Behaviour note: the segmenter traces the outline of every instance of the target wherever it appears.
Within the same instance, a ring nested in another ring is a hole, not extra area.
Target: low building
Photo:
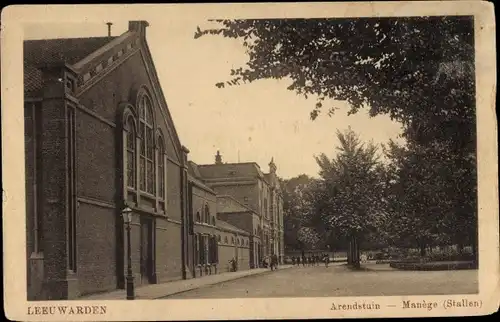
[[[232,225],[249,233],[250,235],[250,268],[256,268],[262,266],[258,259],[262,257],[259,253],[261,247],[260,232],[261,234],[260,217],[256,212],[237,201],[236,199],[228,195],[217,195],[217,216],[219,220],[222,220]]]
[[[241,204],[250,209],[259,216],[260,224],[259,240],[260,239],[259,247],[257,251],[259,264],[267,256],[277,254],[282,264],[284,257],[283,203],[283,197],[277,174],[277,168],[273,159],[269,164],[269,173],[264,173],[256,162],[230,163],[223,163],[221,154],[217,151],[214,164],[197,165],[197,171],[205,183],[219,195],[227,195],[232,197]]]
[[[218,240],[219,264],[221,273],[231,271],[231,259],[236,261],[238,270],[246,270],[250,269],[250,234],[247,232],[219,219],[218,225],[219,231]]]

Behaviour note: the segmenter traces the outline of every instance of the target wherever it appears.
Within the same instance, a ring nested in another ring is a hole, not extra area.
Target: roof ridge
[[[112,48],[121,43],[131,35],[132,33],[127,31],[119,36],[113,37],[96,37],[99,38],[111,38],[110,41],[99,47],[85,57],[78,61],[73,64],[73,68],[79,69],[81,68],[90,62],[97,57],[103,54]]]
[[[225,225],[229,226],[228,228],[238,231],[243,232],[250,235],[251,234],[247,231],[237,227],[226,221],[219,219],[218,218],[218,222],[221,223],[221,222]],[[220,227],[223,228],[225,227]]]
[[[118,36],[103,36],[95,37],[97,36],[92,36],[90,37],[74,37],[54,38],[49,38],[31,39],[27,39],[23,41],[26,42],[45,41],[70,40],[75,39],[77,40],[86,39],[101,39],[108,38],[112,39],[120,37]]]
[[[217,197],[221,197],[225,198],[226,197],[231,199],[237,203],[239,205],[245,209],[249,211],[254,212],[252,209],[246,206],[237,200],[237,199],[230,195],[224,194],[226,195],[217,195]]]

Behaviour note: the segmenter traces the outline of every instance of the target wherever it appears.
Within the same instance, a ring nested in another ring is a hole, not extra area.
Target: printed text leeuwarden
[[[28,315],[57,315],[55,314],[64,315],[102,315],[106,314],[107,308],[106,306],[98,305],[78,305],[74,306],[28,306]]]

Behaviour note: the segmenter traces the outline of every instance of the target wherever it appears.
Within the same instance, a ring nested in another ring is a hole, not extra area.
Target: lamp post
[[[135,300],[134,287],[134,278],[132,274],[131,253],[131,247],[130,234],[131,230],[132,212],[132,208],[127,207],[122,210],[123,219],[126,224],[127,236],[127,264],[126,287],[126,296],[127,300]]]

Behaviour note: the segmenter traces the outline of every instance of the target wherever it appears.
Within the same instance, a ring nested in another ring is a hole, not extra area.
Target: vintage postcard
[[[481,1],[391,2],[116,5],[54,5],[12,6],[3,8],[1,38],[2,93],[4,296],[6,316],[12,320],[35,321],[210,320],[457,316],[484,315],[497,311],[500,297],[497,159],[495,25],[493,4]]]

